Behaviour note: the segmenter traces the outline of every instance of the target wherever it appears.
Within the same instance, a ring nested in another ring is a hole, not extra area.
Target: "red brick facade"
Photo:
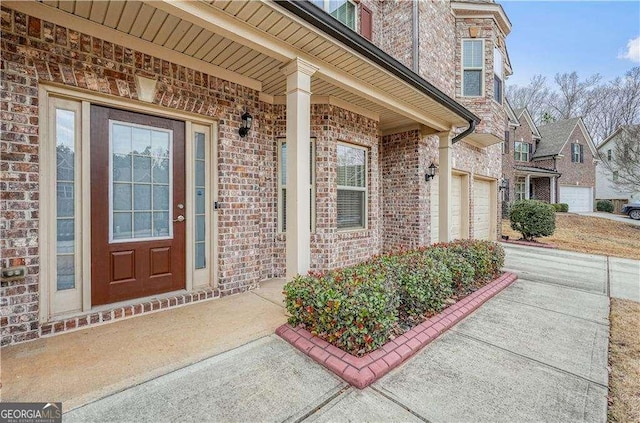
[[[284,136],[286,107],[261,101],[255,90],[119,45],[1,7],[1,113],[0,247],[2,268],[24,262],[29,271],[25,280],[2,283],[0,290],[0,335],[2,346],[189,302],[240,292],[257,287],[261,280],[284,275],[285,268],[285,234],[278,234],[277,139]],[[218,254],[216,266],[218,287],[152,303],[134,305],[40,324],[41,293],[54,277],[40,273],[40,199],[40,125],[40,92],[43,85],[53,84],[87,92],[138,102],[136,75],[158,80],[154,104],[172,110],[198,115],[217,121],[218,203],[217,218]],[[311,110],[311,135],[316,141],[316,225],[311,237],[311,268],[322,270],[354,264],[386,249],[430,244],[430,190],[438,187],[423,180],[430,162],[438,163],[438,137],[422,135],[416,130],[381,137],[378,121],[329,104],[313,104]],[[420,74],[449,95],[453,95],[459,61],[459,42],[448,2],[420,2]],[[367,148],[367,229],[343,232],[337,230],[336,190],[337,142],[350,143]],[[362,0],[374,12],[373,41],[411,67],[411,21],[411,2],[384,3]],[[500,145],[481,149],[462,142],[454,147],[454,168],[470,174],[469,190],[472,194],[474,175],[500,178]],[[484,120],[491,121],[493,114],[503,114],[490,97],[481,103],[464,103]],[[254,127],[245,139],[238,135],[243,110],[248,109],[254,116]],[[468,217],[473,223],[473,203]],[[402,32],[396,19],[403,20]],[[489,38],[490,27],[482,35]]]

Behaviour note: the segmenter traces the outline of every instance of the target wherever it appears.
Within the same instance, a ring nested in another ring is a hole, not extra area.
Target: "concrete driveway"
[[[382,421],[477,422],[572,421],[605,422],[607,402],[607,346],[609,329],[607,289],[617,283],[607,270],[607,258],[522,247],[507,246],[506,267],[519,273],[521,278],[406,363],[365,390],[355,390],[274,335],[259,339],[243,346],[65,413],[65,421],[292,421]],[[637,263],[623,265],[622,270],[633,272]]]
[[[580,212],[575,214],[593,217],[597,217],[616,221],[638,226],[640,226],[640,220],[634,220],[625,215],[614,214],[610,213],[602,212]]]

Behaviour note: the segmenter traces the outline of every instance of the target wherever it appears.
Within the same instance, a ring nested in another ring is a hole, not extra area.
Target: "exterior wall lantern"
[[[252,121],[253,119],[251,115],[247,112],[246,112],[241,116],[242,122],[241,126],[239,129],[239,134],[241,138],[242,138],[246,137],[250,130],[252,126]]]
[[[499,191],[502,191],[508,189],[508,180],[503,178],[500,183],[499,187]]]
[[[436,175],[437,167],[433,162],[432,162],[430,166],[428,167],[427,172],[425,175],[425,181],[428,182]]]

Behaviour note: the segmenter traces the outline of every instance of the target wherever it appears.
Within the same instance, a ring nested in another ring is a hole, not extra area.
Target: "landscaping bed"
[[[289,324],[278,329],[277,333],[307,354],[356,386],[364,386],[399,364],[500,290],[515,280],[515,276],[510,274],[499,276],[504,260],[504,251],[499,244],[486,241],[457,241],[414,250],[398,252],[375,257],[359,265],[324,273],[312,273],[297,277],[285,286],[286,307],[290,315]]]

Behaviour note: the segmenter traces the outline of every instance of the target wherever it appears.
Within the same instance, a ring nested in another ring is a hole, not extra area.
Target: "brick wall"
[[[563,148],[560,154],[564,156],[557,159],[557,165],[558,171],[563,174],[558,180],[558,184],[565,185],[582,186],[595,187],[595,168],[594,157],[591,150],[588,145],[585,137],[579,125],[577,125],[570,136],[568,141]],[[576,142],[583,145],[583,153],[584,163],[573,163],[571,156],[571,144]]]
[[[29,269],[25,281],[3,283],[1,290],[2,343],[18,342],[38,337],[39,272],[38,216],[39,166],[39,109],[38,90],[40,82],[52,82],[124,98],[137,99],[135,75],[158,78],[158,89],[154,103],[172,109],[200,114],[219,121],[219,197],[222,207],[218,212],[219,224],[219,287],[222,294],[238,292],[257,285],[259,280],[273,276],[273,240],[276,230],[275,181],[272,175],[275,152],[273,106],[258,101],[258,93],[245,87],[219,79],[143,53],[18,13],[4,7],[1,11],[2,38],[1,97],[2,120],[0,146],[2,157],[2,170],[0,211],[3,223],[0,230],[1,267],[9,266],[13,260],[23,260]],[[241,139],[238,134],[241,113],[246,107],[254,116],[254,127],[247,138]]]
[[[374,39],[374,43],[387,53],[392,56],[410,69],[412,69],[413,57],[413,38],[412,27],[413,7],[411,1],[397,0],[379,2],[376,14],[381,16],[381,19],[375,22],[379,27],[377,35]]]
[[[551,191],[550,190],[550,177],[542,177],[540,178],[532,178],[531,181],[533,188],[531,195],[531,198],[549,203]]]
[[[455,76],[458,66],[455,60],[456,41],[455,20],[449,2],[443,1],[420,1],[419,6],[419,51],[420,75],[451,97],[455,97]]]

